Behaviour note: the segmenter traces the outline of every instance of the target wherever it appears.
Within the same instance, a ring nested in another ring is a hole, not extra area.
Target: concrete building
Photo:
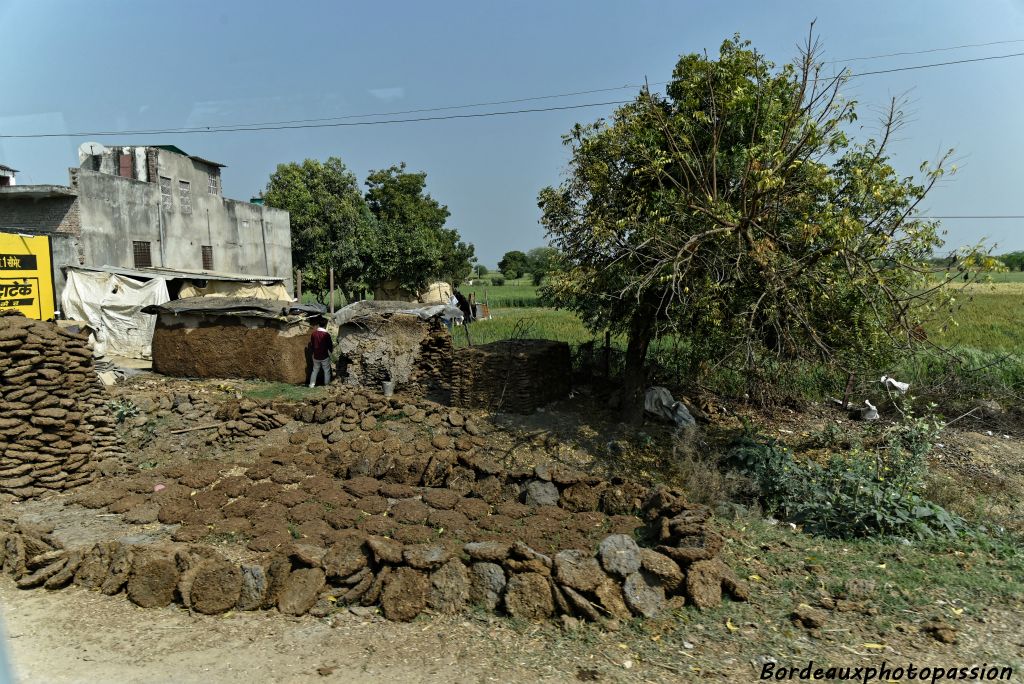
[[[282,277],[291,292],[292,274],[289,212],[222,197],[221,172],[224,165],[186,153],[173,145],[108,147],[88,144],[79,149],[80,167],[69,169],[70,185],[14,185],[14,171],[9,169],[9,183],[0,185],[0,231],[50,236],[53,249],[54,281],[58,294],[64,287],[63,266],[139,268],[156,267]]]
[[[14,185],[16,176],[17,170],[2,164],[0,164],[0,187],[6,187]]]

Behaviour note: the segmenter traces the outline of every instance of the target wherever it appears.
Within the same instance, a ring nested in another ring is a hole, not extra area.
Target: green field
[[[486,276],[483,284],[465,285],[460,290],[467,296],[474,293],[477,302],[488,304],[491,309],[502,308],[535,308],[540,306],[540,300],[537,290],[528,277],[512,280],[506,280],[504,285],[498,286],[489,283]]]
[[[928,330],[930,340],[945,346],[961,346],[974,348],[983,351],[994,351],[1024,353],[1024,276],[1012,281],[1008,280],[999,283],[970,285],[962,292],[953,315],[954,324]],[[1021,276],[1020,272],[1009,274],[994,274],[1001,276]]]
[[[991,282],[968,285],[958,293],[951,321],[936,322],[927,326],[928,340],[947,351],[919,355],[883,372],[889,372],[919,388],[954,387],[971,396],[1020,392],[1024,387],[1024,273],[1002,273],[994,274]],[[476,322],[470,328],[470,341],[463,330],[455,330],[455,346],[462,347],[518,337],[553,339],[575,346],[593,340],[600,346],[604,335],[591,333],[574,313],[540,306],[536,288],[524,279],[502,286],[465,287],[464,292],[475,292],[479,302],[486,297],[490,303],[491,319]],[[800,372],[782,374],[785,392],[809,397],[839,390],[834,385],[836,378],[821,369],[807,368]],[[661,340],[652,347],[652,358],[674,377],[686,364],[685,352],[675,347],[674,340]],[[743,380],[739,377],[720,377],[717,383],[722,387],[741,387]],[[613,347],[624,349],[625,339],[613,337]]]

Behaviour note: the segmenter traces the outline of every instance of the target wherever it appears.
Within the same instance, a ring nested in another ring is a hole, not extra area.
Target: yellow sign
[[[0,233],[0,310],[19,309],[25,316],[41,320],[54,318],[55,306],[51,262],[50,237]]]

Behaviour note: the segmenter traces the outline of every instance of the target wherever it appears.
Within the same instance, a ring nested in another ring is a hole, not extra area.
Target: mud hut
[[[164,375],[183,377],[247,378],[298,384],[306,381],[310,368],[308,345],[311,319],[323,313],[322,307],[299,305],[286,301],[233,297],[192,297],[145,307],[142,312],[157,316],[152,345],[153,370]]]
[[[345,384],[381,390],[386,383],[415,395],[427,395],[441,401],[447,401],[452,360],[452,339],[443,321],[446,307],[442,305],[423,307],[408,301],[359,301],[336,312],[333,322],[337,327],[338,375]]]

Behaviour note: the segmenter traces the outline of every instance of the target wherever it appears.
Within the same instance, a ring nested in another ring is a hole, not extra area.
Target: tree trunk
[[[641,307],[633,316],[630,325],[622,382],[622,389],[620,407],[620,420],[631,425],[637,425],[642,421],[644,409],[643,403],[646,386],[646,358],[654,328],[654,315]]]

